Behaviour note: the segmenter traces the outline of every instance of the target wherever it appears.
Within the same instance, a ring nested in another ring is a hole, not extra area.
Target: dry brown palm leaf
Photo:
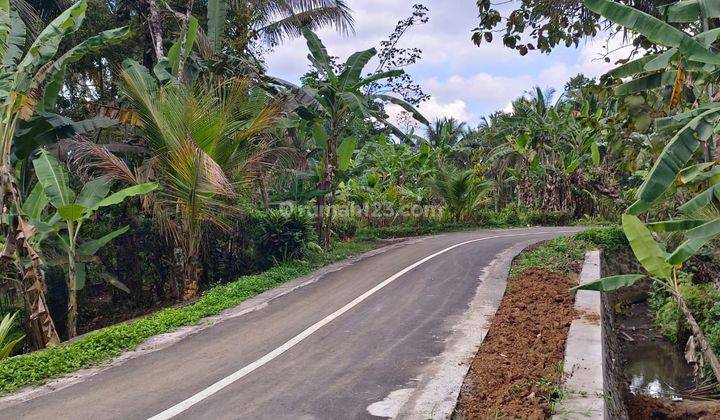
[[[73,166],[80,177],[87,180],[101,176],[105,176],[112,180],[118,180],[133,185],[137,185],[152,181],[154,172],[152,168],[155,158],[145,160],[142,165],[132,170],[127,163],[102,145],[85,140],[69,140],[64,142],[67,147],[69,165]],[[148,213],[152,207],[154,195],[151,193],[141,196],[142,210]]]

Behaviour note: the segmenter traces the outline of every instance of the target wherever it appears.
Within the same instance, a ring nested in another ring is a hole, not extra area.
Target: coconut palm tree
[[[430,181],[430,186],[435,193],[443,200],[454,222],[458,222],[470,216],[472,212],[480,207],[485,201],[486,195],[492,188],[492,184],[477,179],[472,170],[458,170],[454,169],[441,169]]]
[[[183,301],[193,300],[197,295],[201,273],[200,252],[205,232],[209,226],[228,228],[229,216],[237,211],[230,200],[242,192],[266,163],[275,161],[278,150],[269,148],[267,143],[260,135],[274,124],[278,107],[273,103],[266,105],[266,98],[249,87],[247,81],[234,79],[217,84],[202,81],[191,84],[158,84],[147,69],[137,63],[128,62],[121,74],[122,93],[132,107],[151,156],[144,170],[132,170],[122,161],[99,146],[88,144],[74,148],[76,155],[75,160],[84,172],[96,172],[132,183],[155,181],[162,187],[145,206],[151,209],[160,226],[160,231],[177,245],[183,288]]]
[[[426,128],[426,137],[431,146],[436,147],[446,146],[451,148],[456,146],[462,139],[467,130],[466,123],[458,120],[452,117],[446,118],[436,119],[432,125]]]
[[[325,27],[334,27],[340,34],[348,34],[354,31],[354,22],[349,8],[345,0],[209,0],[208,5],[208,34],[211,41],[225,35],[228,35],[228,45],[238,53],[245,52],[248,46],[259,43],[266,46],[274,47],[289,39],[300,37],[304,27],[315,30]]]

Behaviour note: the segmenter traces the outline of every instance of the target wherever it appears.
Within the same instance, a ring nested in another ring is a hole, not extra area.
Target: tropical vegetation
[[[408,71],[423,55],[406,35],[429,20],[427,7],[416,3],[383,42],[339,59],[317,34],[324,27],[349,35],[355,27],[346,1],[228,0],[119,2],[82,0],[73,3],[0,0],[0,190],[2,194],[0,221],[0,312],[7,315],[0,326],[0,358],[15,355],[0,363],[0,388],[8,390],[84,367],[137,345],[149,336],[192,323],[319,266],[370,248],[374,239],[486,227],[617,223],[619,227],[579,234],[572,240],[558,240],[526,258],[529,265],[547,259],[562,272],[562,254],[577,256],[591,246],[613,247],[626,241],[645,270],[636,274],[610,277],[582,288],[609,291],[649,278],[655,283],[653,305],[668,336],[688,331],[719,378],[717,317],[702,300],[718,302],[718,284],[703,281],[688,268],[717,252],[720,203],[720,93],[720,10],[711,2],[688,0],[677,2],[586,0],[559,12],[551,1],[522,1],[504,18],[490,1],[477,1],[481,20],[471,39],[477,44],[493,42],[499,26],[503,45],[524,55],[535,49],[544,52],[602,33],[624,33],[633,52],[599,80],[577,74],[560,91],[532,85],[505,110],[487,115],[477,126],[452,118],[429,119],[420,112],[428,96]],[[268,50],[292,38],[302,38],[308,51],[306,72],[289,81],[273,76],[263,62]],[[115,324],[152,312],[150,316],[125,324]],[[68,345],[55,345],[82,334]]]

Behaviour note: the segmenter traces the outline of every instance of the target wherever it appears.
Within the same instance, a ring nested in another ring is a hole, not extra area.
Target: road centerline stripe
[[[550,232],[531,232],[508,235],[497,235],[465,241],[445,248],[421,259],[394,274],[326,317],[307,328],[280,346],[253,362],[214,383],[201,391],[156,415],[147,420],[166,420],[176,416],[242,378],[286,352],[323,327],[339,317],[400,277],[428,261],[447,252],[462,246],[491,239],[506,238],[557,233],[571,233],[575,231],[564,230],[556,231]]]

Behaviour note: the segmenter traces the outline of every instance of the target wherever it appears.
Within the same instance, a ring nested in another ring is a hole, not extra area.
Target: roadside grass
[[[244,276],[231,283],[210,288],[195,302],[186,306],[162,309],[146,317],[94,331],[71,342],[32,353],[11,357],[0,362],[0,392],[6,393],[14,391],[26,385],[42,383],[50,379],[94,365],[118,356],[124,351],[133,349],[149,337],[168,332],[180,327],[194,324],[204,317],[215,315],[246,300],[288,281],[307,274],[321,267],[369,251],[379,244],[365,241],[337,242],[329,252],[315,253],[304,261],[297,261],[281,264],[259,274]]]
[[[521,272],[533,268],[540,268],[566,275],[573,271],[575,262],[583,260],[586,253],[591,250],[600,248],[606,251],[612,250],[627,243],[626,239],[622,230],[619,226],[613,226],[594,228],[579,232],[569,237],[562,237],[544,242],[526,252],[521,253],[512,264],[510,277],[514,277]]]

